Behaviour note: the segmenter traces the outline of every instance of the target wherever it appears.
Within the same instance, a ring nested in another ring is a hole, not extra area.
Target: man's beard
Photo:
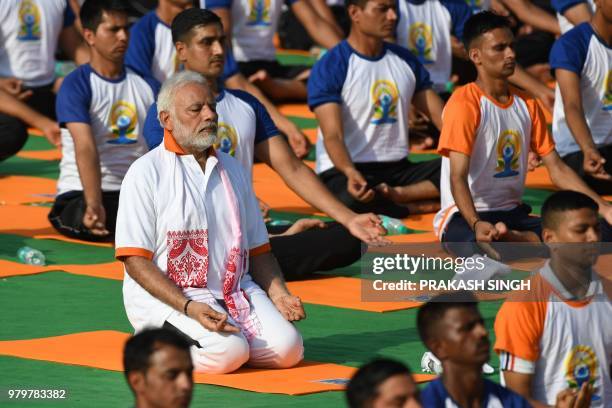
[[[174,124],[174,128],[173,135],[180,145],[186,150],[196,152],[201,152],[208,149],[216,143],[218,138],[217,133],[217,127],[216,123],[212,122],[198,126],[197,130],[193,132],[188,129],[179,121],[175,119]],[[205,135],[199,132],[205,128],[206,128],[206,133]]]

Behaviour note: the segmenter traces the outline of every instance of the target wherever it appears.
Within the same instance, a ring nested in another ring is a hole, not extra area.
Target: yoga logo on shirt
[[[22,41],[37,41],[41,39],[41,27],[40,23],[41,21],[39,7],[31,0],[23,0],[18,11],[19,23],[19,29],[17,38]]]
[[[603,110],[607,111],[612,110],[612,70],[610,70],[606,76],[606,78],[604,82],[604,97],[602,103],[603,101]]]
[[[594,385],[598,378],[598,360],[592,348],[586,345],[579,345],[572,348],[565,360],[565,375],[569,388],[579,390],[584,383],[590,384]],[[592,401],[596,401],[601,399],[601,397],[595,394],[596,389],[594,386],[594,393],[592,397]]]
[[[519,174],[518,170],[520,165],[519,160],[521,152],[521,136],[518,130],[506,130],[500,133],[497,143],[497,162],[495,178],[502,178],[515,176]]]
[[[209,261],[208,244],[208,229],[200,230],[176,231],[168,231],[167,236],[167,272],[168,278],[174,282],[179,288],[194,287],[206,287],[207,281],[207,274]]]
[[[137,122],[137,113],[136,108],[132,103],[124,101],[118,101],[112,106],[109,121],[109,125],[112,131],[111,139],[106,142],[112,144],[127,145],[137,143],[137,134],[135,133],[135,129]]]
[[[237,145],[237,136],[236,132],[234,128],[228,124],[223,122],[219,122],[217,134],[218,138],[218,142],[214,145],[215,149],[219,150],[232,156],[235,156]]]
[[[247,19],[246,25],[251,26],[271,26],[270,13],[270,0],[249,0],[250,12]]]
[[[397,104],[399,94],[395,83],[389,80],[376,80],[371,88],[371,95],[374,108],[374,114],[371,123],[376,125],[387,124],[391,124],[397,122]]]
[[[411,25],[409,29],[408,44],[409,49],[418,59],[423,64],[430,64],[434,62],[434,58],[432,56],[432,46],[433,42],[432,37],[432,31],[430,26],[424,23],[419,22]]]

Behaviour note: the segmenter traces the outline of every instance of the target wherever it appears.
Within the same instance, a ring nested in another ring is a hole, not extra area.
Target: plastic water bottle
[[[268,223],[269,227],[270,226],[276,227],[289,226],[293,224],[292,222],[288,220],[279,219],[277,220],[273,220]]]
[[[401,220],[383,215],[378,215],[382,221],[382,226],[386,229],[387,233],[386,235],[399,235],[406,234],[410,233],[410,229],[409,229],[403,224]]]
[[[36,249],[26,246],[19,248],[17,255],[20,262],[31,265],[44,266],[45,264],[45,258],[44,254],[40,251]]]

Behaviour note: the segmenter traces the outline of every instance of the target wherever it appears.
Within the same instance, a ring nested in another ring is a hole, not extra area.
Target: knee
[[[25,144],[28,136],[27,129],[23,123],[17,119],[5,116],[1,121],[0,128],[0,161],[8,158],[20,151]]]
[[[220,335],[216,343],[203,348],[192,348],[192,357],[195,371],[211,374],[224,374],[232,372],[236,370],[246,363],[249,359],[249,345],[244,337],[236,335]]]
[[[270,360],[262,363],[268,368],[289,368],[296,365],[303,360],[304,350],[302,337],[298,331],[291,325],[291,330],[279,333],[276,339],[269,346],[269,350]]]

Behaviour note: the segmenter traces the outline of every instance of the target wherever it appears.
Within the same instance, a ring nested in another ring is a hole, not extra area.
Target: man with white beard
[[[116,237],[116,257],[124,262],[126,271],[123,290],[127,316],[137,332],[147,327],[166,327],[180,332],[189,338],[195,371],[210,373],[229,373],[246,363],[252,367],[283,368],[294,366],[303,358],[302,338],[291,322],[306,317],[300,299],[290,294],[285,285],[277,261],[271,253],[266,229],[247,175],[238,161],[223,152],[215,152],[213,145],[217,139],[217,115],[215,111],[215,99],[204,78],[197,73],[186,71],[175,75],[164,83],[157,102],[160,120],[165,131],[163,143],[135,162],[126,175],[121,189]]]

